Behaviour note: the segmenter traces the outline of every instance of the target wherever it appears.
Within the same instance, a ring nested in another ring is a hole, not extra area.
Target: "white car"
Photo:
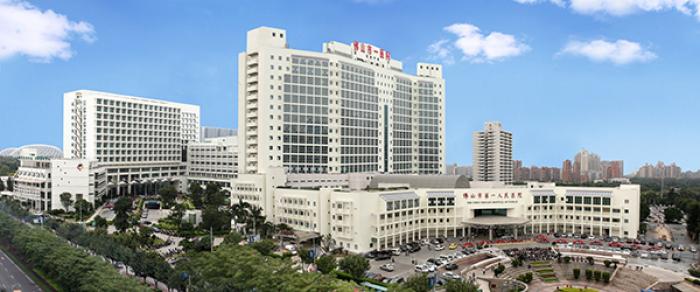
[[[441,274],[441,276],[443,279],[452,280],[458,280],[462,277],[452,272],[448,271]]]
[[[434,249],[436,251],[441,251],[445,249],[444,245],[439,244],[435,246]]]
[[[391,272],[395,270],[395,268],[394,264],[384,264],[380,266],[380,269],[384,271]]]

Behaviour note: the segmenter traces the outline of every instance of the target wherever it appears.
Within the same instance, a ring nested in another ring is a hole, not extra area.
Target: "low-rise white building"
[[[320,235],[330,234],[336,245],[353,252],[358,252],[395,247],[403,243],[434,237],[466,237],[478,234],[485,236],[534,234],[559,232],[605,236],[636,237],[639,226],[639,201],[640,189],[638,185],[623,185],[612,188],[578,187],[561,187],[551,183],[533,183],[513,187],[500,184],[482,184],[470,186],[463,176],[368,175],[346,176],[345,187],[323,187],[324,182],[333,181],[325,175],[320,179],[308,173],[302,185],[301,174],[295,174],[295,181],[290,181],[281,170],[270,170],[268,174],[243,175],[233,182],[232,203],[242,200],[263,207],[267,218],[277,224],[285,223],[297,230],[316,233]],[[309,183],[318,180],[320,185],[312,188]]]
[[[229,136],[206,139],[204,142],[196,142],[188,144],[187,159],[187,176],[188,184],[193,182],[203,185],[211,183],[217,184],[224,188],[230,188],[230,184],[232,179],[236,178],[238,171],[238,144],[236,136]]]
[[[104,168],[100,167],[97,162],[84,159],[46,159],[41,157],[33,156],[20,158],[20,166],[14,176],[15,186],[11,196],[35,211],[47,211],[55,209],[66,209],[60,199],[60,195],[64,193],[70,193],[72,202],[83,199],[92,204],[105,195],[106,189],[106,176]]]

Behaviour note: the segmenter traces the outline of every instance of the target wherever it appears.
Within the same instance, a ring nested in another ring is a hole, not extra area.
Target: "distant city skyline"
[[[565,1],[564,8],[546,3],[523,4],[507,0],[481,2],[323,1],[299,5],[289,2],[174,3],[153,1],[148,3],[124,1],[107,3],[82,0],[61,2],[41,1],[1,1],[0,10],[29,15],[7,24],[11,29],[0,32],[0,94],[5,110],[0,120],[4,125],[0,148],[34,144],[62,145],[60,106],[62,93],[82,89],[98,90],[200,105],[203,125],[237,129],[236,105],[237,87],[237,53],[245,50],[245,31],[258,26],[281,27],[299,33],[289,34],[290,47],[320,52],[322,43],[330,41],[371,43],[390,51],[392,58],[403,61],[405,68],[414,68],[419,61],[442,63],[445,86],[446,163],[471,164],[471,133],[490,120],[500,120],[513,135],[513,156],[527,165],[560,166],[562,160],[584,147],[604,156],[624,160],[628,173],[651,161],[673,161],[684,169],[700,169],[694,145],[700,144],[700,135],[695,135],[700,119],[695,87],[700,61],[695,55],[700,48],[697,28],[699,20],[674,7],[623,7],[626,13],[611,13],[606,6],[593,11],[582,11]],[[58,34],[43,34],[38,22],[61,28]],[[17,40],[14,31],[28,33]],[[674,27],[662,31],[657,27]]]

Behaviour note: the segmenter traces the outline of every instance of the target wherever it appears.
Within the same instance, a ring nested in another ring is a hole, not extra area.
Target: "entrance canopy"
[[[519,217],[495,216],[477,216],[479,217],[468,218],[463,220],[463,224],[470,227],[480,228],[501,227],[499,228],[515,227],[519,227],[529,223],[530,219]]]

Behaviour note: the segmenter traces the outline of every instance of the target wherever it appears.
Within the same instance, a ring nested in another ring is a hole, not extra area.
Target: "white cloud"
[[[640,12],[656,12],[670,10],[675,10],[688,15],[694,15],[700,21],[700,0],[548,0],[513,0],[522,4],[533,4],[543,2],[550,2],[562,7],[568,6],[574,11],[578,13],[591,15],[596,14],[606,14],[614,16],[622,16]]]
[[[444,28],[447,31],[456,35],[457,39],[451,44],[449,40],[444,39],[430,45],[428,49],[429,53],[434,57],[440,59],[449,64],[453,62],[452,49],[459,50],[462,54],[464,59],[475,63],[497,61],[520,55],[529,50],[528,46],[518,40],[512,35],[496,32],[492,32],[488,35],[484,35],[477,26],[466,23],[457,23]]]
[[[454,64],[454,58],[451,51],[449,47],[449,40],[443,39],[432,44],[428,47],[428,51],[434,59],[438,59],[442,61],[447,64]]]
[[[93,26],[89,23],[81,21],[77,22],[71,21],[64,15],[58,14],[50,10],[43,11],[27,2],[16,0],[0,0],[0,59],[4,59],[19,55],[27,56],[30,60],[40,62],[49,62],[56,58],[64,60],[70,59],[74,53],[71,49],[70,39],[74,36],[78,36],[88,43],[95,42],[95,36]]]
[[[644,48],[638,43],[625,40],[618,40],[614,42],[610,42],[603,40],[594,40],[589,42],[573,41],[568,42],[560,53],[578,56],[582,56],[597,62],[611,62],[620,65],[638,62],[649,62],[657,57],[654,53]]]

